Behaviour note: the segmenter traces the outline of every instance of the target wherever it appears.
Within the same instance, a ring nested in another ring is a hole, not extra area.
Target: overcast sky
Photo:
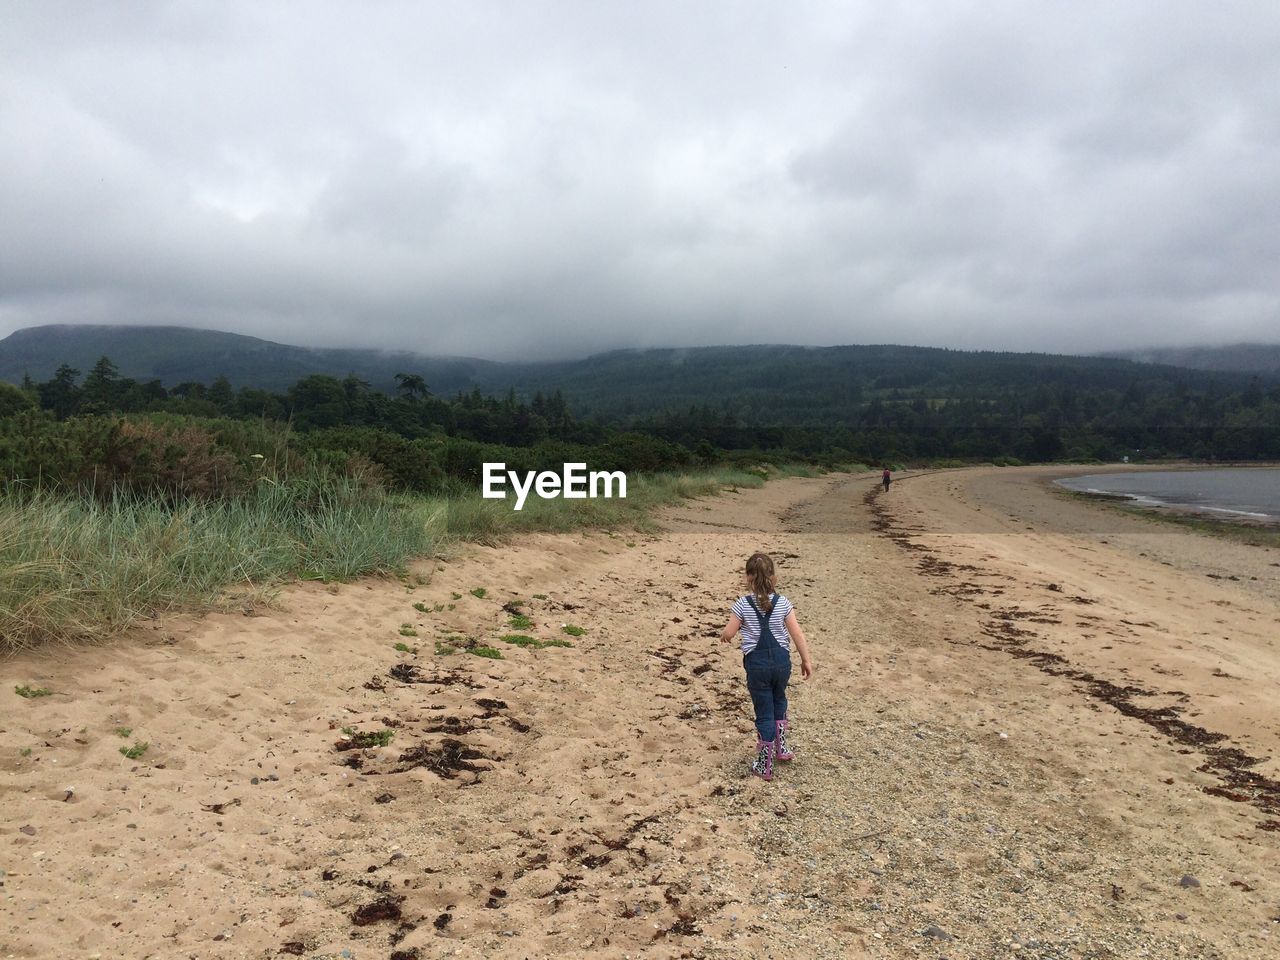
[[[897,343],[1082,352],[1129,346],[1280,339],[1280,2],[974,0],[970,2],[476,2],[5,2],[0,3],[0,333],[48,322],[181,323],[310,345],[391,347],[498,358],[571,356],[613,347],[745,343]]]

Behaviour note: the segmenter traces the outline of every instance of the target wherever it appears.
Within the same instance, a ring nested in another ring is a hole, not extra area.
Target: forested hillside
[[[1120,358],[964,351],[902,346],[849,346],[814,348],[770,345],[617,351],[573,361],[529,364],[429,357],[410,352],[306,349],[238,335],[173,327],[60,326],[21,330],[0,342],[0,380],[46,382],[62,366],[86,372],[103,356],[108,356],[121,377],[184,396],[223,379],[233,389],[258,389],[282,395],[306,376],[354,377],[376,392],[395,393],[398,373],[419,375],[435,396],[451,396],[478,388],[484,394],[502,396],[512,389],[523,400],[560,391],[575,416],[626,424],[702,406],[748,426],[829,427],[855,424],[872,402],[922,401],[931,406],[959,401],[998,402],[1014,397],[1040,411],[1051,405],[1037,392],[1054,391],[1069,414],[1078,399],[1097,397],[1115,406],[1115,394],[1152,396],[1170,393],[1242,393],[1249,389],[1250,375],[1138,363]],[[1280,378],[1263,374],[1257,385],[1265,391]]]
[[[735,458],[782,460],[799,457],[821,462],[903,460],[1115,460],[1121,458],[1280,459],[1280,384],[1253,378],[1181,371],[1115,360],[878,347],[811,349],[788,347],[616,353],[577,364],[512,369],[523,386],[489,394],[477,387],[447,396],[413,369],[398,373],[394,393],[376,389],[359,376],[308,375],[281,392],[233,386],[227,378],[169,385],[125,377],[105,355],[86,373],[64,364],[49,379],[0,388],[10,474],[20,460],[26,476],[60,454],[72,425],[89,420],[179,418],[285,424],[298,436],[291,443],[340,464],[360,455],[406,486],[425,489],[447,478],[471,481],[485,458],[535,465],[585,459],[614,468],[655,470]],[[48,444],[40,448],[22,437],[47,433]],[[83,467],[94,468],[94,452]]]
[[[560,388],[576,413],[624,420],[706,404],[752,424],[815,425],[843,424],[872,401],[923,400],[932,404],[956,400],[992,400],[1010,396],[1029,397],[1039,390],[1052,390],[1075,396],[1136,389],[1145,393],[1181,387],[1193,390],[1246,388],[1251,377],[1144,364],[1115,358],[1019,353],[979,352],[903,346],[876,345],[811,348],[795,346],[743,346],[613,352],[572,362],[502,367],[488,373],[501,379],[490,386],[515,386],[519,394]]]

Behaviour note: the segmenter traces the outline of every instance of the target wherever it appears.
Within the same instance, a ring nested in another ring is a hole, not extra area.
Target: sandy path
[[[1267,792],[1202,770],[1213,747],[1272,757],[1277,737],[1274,573],[1259,550],[1144,528],[1096,530],[1095,510],[1046,495],[1033,471],[962,471],[910,479],[877,498],[868,477],[789,481],[672,510],[663,537],[532,537],[418,571],[428,583],[381,581],[288,589],[281,610],[168,621],[110,648],[26,655],[4,662],[3,681],[48,686],[55,696],[28,701],[3,693],[0,951],[16,957],[269,957],[812,956],[1263,957],[1275,952],[1280,833],[1265,831]],[[793,695],[801,759],[770,786],[742,776],[752,731],[736,654],[715,644],[743,557],[758,546],[773,551],[819,658],[819,678]],[[1177,716],[1227,740],[1193,746],[1095,696],[1097,688],[1015,648],[1058,655],[1080,674],[1145,690],[1132,703],[1179,708]],[[536,638],[564,637],[562,623],[585,627],[573,648],[518,649],[494,640],[511,629],[503,602],[523,599]],[[436,639],[463,636],[494,643],[505,659],[434,654]],[[395,734],[387,747],[338,751],[342,727]],[[117,750],[137,741],[151,744],[138,761]]]
[[[897,544],[897,562],[866,543],[878,572],[868,581],[878,633],[865,644],[875,678],[866,695],[901,703],[915,720],[935,726],[964,754],[950,759],[969,770],[995,746],[1013,792],[991,808],[999,792],[975,777],[956,784],[917,760],[902,775],[951,811],[937,814],[922,840],[942,839],[931,883],[925,862],[887,889],[914,905],[931,885],[945,915],[976,907],[977,928],[942,952],[962,956],[997,955],[1013,941],[1042,956],[1272,955],[1277,901],[1275,832],[1277,785],[1228,783],[1222,769],[1238,747],[1261,759],[1275,756],[1276,584],[1273,552],[1203,538],[1147,520],[1113,516],[1045,493],[1042,470],[945,472],[900,483],[888,498],[859,495],[885,540]],[[1000,839],[1011,827],[1024,835],[1000,852],[1013,871],[993,858],[1003,843],[987,843],[972,828],[953,833],[947,820],[1002,808],[1011,822],[984,823],[982,831]],[[810,520],[816,528],[833,529],[834,498],[825,499]],[[994,875],[978,896],[983,877],[963,869],[984,857]],[[1117,705],[1097,697],[1107,681],[1128,689]],[[1275,764],[1266,760],[1237,773],[1274,776]],[[1185,871],[1203,884],[1190,895],[1177,883]],[[849,531],[856,540],[863,514],[851,508]],[[1194,727],[1227,739],[1201,744]],[[1243,803],[1204,793],[1223,789]],[[949,881],[944,860],[962,867]],[[915,923],[937,913],[916,910]],[[1229,663],[1232,677],[1214,675]],[[1149,716],[1165,706],[1178,713]],[[915,576],[901,572],[904,557]]]

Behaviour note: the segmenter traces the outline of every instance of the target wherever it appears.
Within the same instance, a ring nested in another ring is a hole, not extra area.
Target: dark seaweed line
[[[1044,673],[1069,680],[1086,695],[1156,729],[1174,743],[1198,750],[1207,759],[1196,770],[1216,777],[1221,785],[1204,787],[1203,792],[1237,802],[1248,803],[1266,815],[1280,817],[1280,782],[1250,769],[1263,761],[1223,742],[1229,737],[1205,729],[1181,719],[1182,707],[1146,708],[1134,703],[1134,697],[1177,696],[1186,704],[1188,697],[1179,691],[1162,692],[1131,685],[1122,686],[1075,667],[1061,655],[1027,648],[1028,638],[1038,636],[1035,632],[1013,627],[1008,618],[998,615],[984,624],[981,631],[996,642],[988,644],[974,642],[982,649],[1005,653],[1028,662]],[[930,576],[950,575],[957,565],[938,558],[930,548],[911,539],[909,533],[899,527],[879,500],[879,488],[872,488],[862,497],[872,516],[872,529],[904,549],[929,554],[920,563],[922,572]],[[1278,821],[1264,821],[1258,828],[1268,830],[1280,829]],[[969,601],[963,592],[947,591],[955,599]]]

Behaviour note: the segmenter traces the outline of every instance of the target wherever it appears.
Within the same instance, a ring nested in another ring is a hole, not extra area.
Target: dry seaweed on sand
[[[357,926],[364,926],[383,921],[398,921],[401,917],[402,911],[400,905],[403,899],[387,896],[383,896],[369,903],[358,907],[351,916],[351,922]]]
[[[432,749],[428,744],[422,743],[402,753],[398,759],[401,765],[395,772],[405,772],[416,767],[423,767],[446,779],[454,779],[459,771],[467,771],[478,775],[487,771],[488,767],[476,765],[473,760],[490,760],[481,751],[468,747],[460,741],[450,738],[445,738],[438,749]]]

